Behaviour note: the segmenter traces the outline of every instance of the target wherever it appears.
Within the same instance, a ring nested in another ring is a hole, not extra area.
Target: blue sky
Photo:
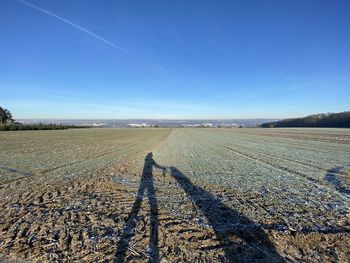
[[[243,1],[239,0],[201,1],[192,0],[176,1],[113,1],[67,0],[53,1],[25,0],[27,1],[1,0],[0,5],[0,105],[11,110],[16,118],[276,118],[300,116],[322,112],[338,112],[350,109],[350,1],[346,0]]]

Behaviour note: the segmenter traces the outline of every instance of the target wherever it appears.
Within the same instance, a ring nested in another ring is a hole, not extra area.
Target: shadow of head
[[[146,155],[145,160],[145,164],[147,164],[149,166],[154,164],[155,162],[153,158],[153,154],[154,153],[150,152]]]

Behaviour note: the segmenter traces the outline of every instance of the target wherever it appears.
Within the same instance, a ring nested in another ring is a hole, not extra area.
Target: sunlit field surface
[[[51,131],[0,132],[0,255],[8,260],[20,258],[35,262],[93,262],[106,261],[162,262],[189,261],[236,262],[334,261],[345,262],[350,259],[350,129],[158,129],[86,129]]]
[[[101,169],[117,163],[123,164],[124,161],[130,161],[138,157],[143,158],[145,152],[157,144],[157,142],[169,134],[170,130],[166,129],[84,129],[78,130],[11,132],[0,133],[0,171],[2,175],[0,180],[3,182],[17,178],[22,178],[28,175],[45,175],[46,179],[54,179],[64,177],[71,177],[97,171]]]

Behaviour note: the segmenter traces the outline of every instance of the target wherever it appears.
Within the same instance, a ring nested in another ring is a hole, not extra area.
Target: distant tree
[[[335,113],[317,114],[308,116],[303,118],[299,118],[287,119],[279,121],[266,123],[265,123],[260,126],[265,128],[280,127],[333,127],[346,128],[350,128],[350,111],[345,112]]]
[[[3,124],[5,119],[5,112],[3,108],[1,106],[0,109],[0,124]]]
[[[1,107],[0,108],[0,124],[12,123],[14,120],[11,112],[8,110]]]

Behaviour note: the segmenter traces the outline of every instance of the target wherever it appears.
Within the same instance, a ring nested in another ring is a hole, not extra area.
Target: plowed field
[[[0,261],[19,262],[227,262],[350,262],[350,130],[345,129],[79,129],[77,130],[7,132],[0,133]]]

